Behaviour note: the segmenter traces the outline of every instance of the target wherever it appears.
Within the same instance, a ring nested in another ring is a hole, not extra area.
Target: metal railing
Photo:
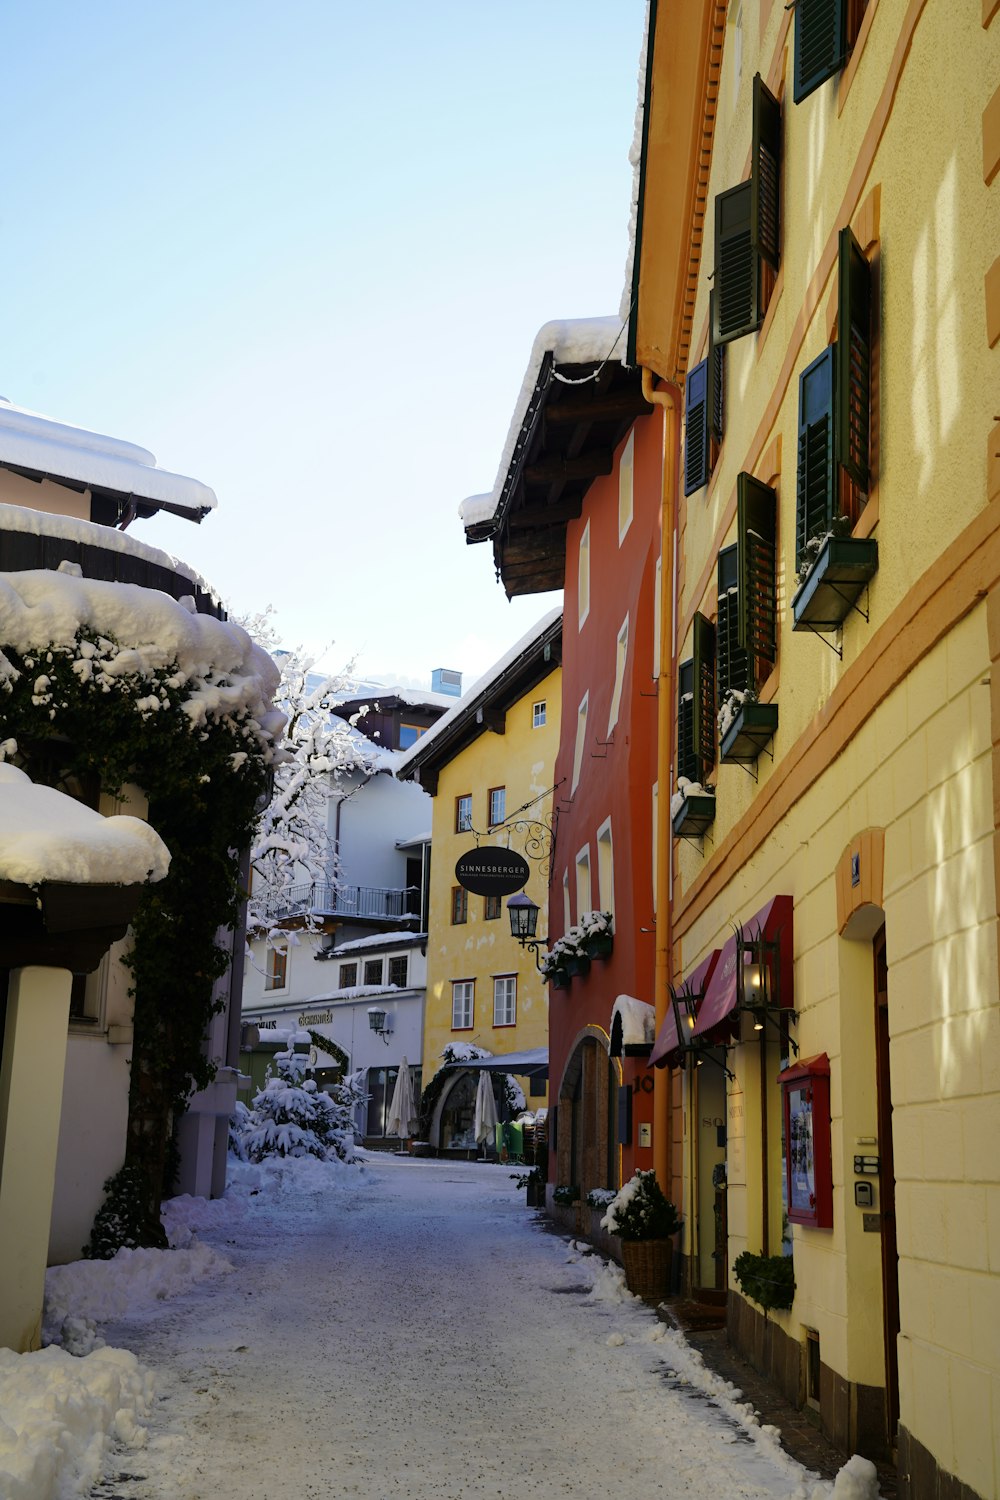
[[[418,919],[420,914],[420,892],[418,887],[388,888],[313,883],[289,887],[271,899],[266,905],[266,915],[272,920],[307,914],[322,917],[338,917],[344,919],[395,920]]]

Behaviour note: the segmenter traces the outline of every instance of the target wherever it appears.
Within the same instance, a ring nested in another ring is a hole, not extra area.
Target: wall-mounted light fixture
[[[797,1012],[781,1005],[781,931],[772,939],[765,939],[760,928],[756,934],[737,925],[736,930],[737,956],[737,1009],[751,1015],[754,1032],[761,1033],[770,1024],[778,1031],[782,1041],[798,1055],[798,1044],[788,1033],[788,1023],[798,1021]]]
[[[522,891],[510,897],[507,903],[511,934],[522,946],[532,952],[539,972],[544,972],[538,956],[540,950],[547,948],[548,943],[546,938],[536,938],[539,907]]]
[[[370,1028],[376,1035],[380,1036],[387,1046],[389,1045],[389,1038],[392,1034],[393,1029],[389,1022],[391,1018],[387,1016],[387,1012],[381,1007],[373,1006],[367,1009]]]

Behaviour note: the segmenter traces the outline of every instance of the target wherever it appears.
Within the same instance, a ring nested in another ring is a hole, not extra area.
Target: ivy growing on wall
[[[173,661],[154,669],[109,634],[81,625],[73,643],[17,652],[6,645],[0,657],[0,752],[23,767],[37,781],[57,786],[96,782],[105,793],[116,794],[135,783],[147,797],[149,818],[171,853],[167,878],[145,889],[133,925],[133,944],[128,958],[134,999],[134,1033],[126,1154],[122,1170],[108,1182],[106,1207],[99,1212],[86,1253],[100,1257],[112,1256],[120,1244],[165,1245],[158,1205],[169,1186],[171,1127],[193,1092],[209,1083],[213,1070],[202,1049],[210,1019],[226,1002],[214,996],[216,983],[227,971],[230,955],[217,934],[237,924],[242,896],[238,853],[248,848],[259,809],[266,797],[273,754],[269,737],[237,692],[224,697],[225,682],[219,683],[221,708],[191,710],[206,684]]]

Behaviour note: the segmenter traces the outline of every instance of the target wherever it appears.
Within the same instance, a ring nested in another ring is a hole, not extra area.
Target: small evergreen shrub
[[[772,1308],[787,1309],[792,1306],[796,1289],[791,1256],[756,1254],[744,1251],[737,1258],[733,1266],[733,1273],[744,1295],[759,1305],[766,1314]]]
[[[681,1228],[681,1220],[675,1206],[663,1193],[652,1170],[638,1172],[618,1191],[600,1222],[610,1233],[630,1241],[660,1239],[667,1239]]]

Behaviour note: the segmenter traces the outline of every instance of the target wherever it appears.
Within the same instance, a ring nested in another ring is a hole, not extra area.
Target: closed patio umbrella
[[[404,1055],[399,1069],[391,1102],[386,1128],[387,1135],[396,1135],[405,1140],[409,1139],[417,1125],[418,1115],[415,1105],[409,1066]]]
[[[491,1077],[488,1071],[480,1070],[475,1109],[474,1130],[476,1142],[485,1144],[489,1141],[495,1141],[498,1119]]]

